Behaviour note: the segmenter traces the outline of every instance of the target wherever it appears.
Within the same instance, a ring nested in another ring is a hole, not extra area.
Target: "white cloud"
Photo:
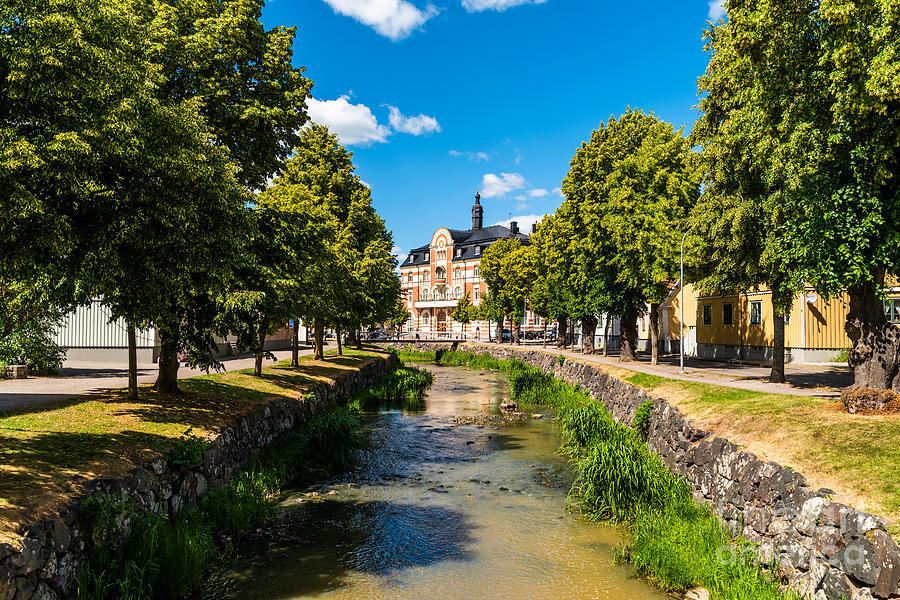
[[[420,27],[439,12],[433,5],[429,4],[422,10],[406,0],[324,0],[337,13],[353,18],[363,24],[371,27],[378,33],[395,41],[405,38],[413,31]]]
[[[548,196],[550,192],[545,189],[538,188],[536,189],[529,190],[528,195],[533,198],[539,198]]]
[[[710,0],[709,3],[708,19],[714,23],[726,16],[726,10],[724,4],[724,0]]]
[[[527,199],[528,198],[524,195],[517,195],[513,198],[521,202],[525,202]]]
[[[542,4],[547,0],[462,0],[462,6],[469,12],[479,12],[489,10],[503,11],[511,7],[527,4]]]
[[[525,179],[521,174],[515,173],[501,173],[499,176],[492,173],[488,173],[483,176],[481,187],[481,195],[486,198],[503,196],[510,192],[525,188],[526,183]]]
[[[391,249],[391,254],[397,258],[398,264],[402,263],[407,259],[408,254],[403,252],[402,248],[394,244]]]
[[[527,234],[531,233],[532,225],[541,221],[546,215],[540,214],[530,214],[526,215],[522,215],[514,216],[509,219],[495,223],[493,224],[508,227],[511,221],[516,221],[520,231]]]
[[[551,193],[552,193],[560,197],[564,197],[564,196],[560,187],[556,187],[555,189],[554,187]]]
[[[350,104],[348,95],[344,95],[335,100],[318,100],[314,98],[308,98],[308,114],[313,122],[327,126],[331,132],[338,136],[342,144],[349,145],[367,145],[377,142],[386,142],[391,132],[389,127],[378,123],[370,108],[363,104]]]
[[[433,117],[422,114],[415,116],[408,117],[403,115],[397,107],[387,105],[390,111],[389,120],[392,127],[397,131],[417,136],[430,133],[441,132],[441,128],[437,120]]]
[[[486,162],[491,160],[491,156],[486,152],[459,151],[455,150],[450,150],[448,155],[457,157],[466,156],[472,162]]]
[[[370,189],[372,189],[372,186],[365,181],[361,179],[359,179],[359,183],[360,183],[364,186]]]

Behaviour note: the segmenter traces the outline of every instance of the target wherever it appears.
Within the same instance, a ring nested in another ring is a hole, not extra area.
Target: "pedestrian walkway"
[[[679,355],[661,355],[659,365],[649,365],[649,355],[640,353],[637,361],[621,362],[617,354],[604,357],[600,355],[583,355],[580,351],[562,350],[548,345],[545,349],[539,343],[512,347],[526,349],[536,349],[637,372],[655,375],[677,380],[694,381],[735,388],[767,393],[811,396],[836,399],[840,397],[840,389],[852,384],[853,376],[847,364],[837,363],[833,365],[785,364],[786,384],[771,384],[767,379],[772,368],[756,364],[715,361],[692,358],[685,358],[685,374],[679,374]],[[508,343],[501,347],[511,347]]]
[[[105,391],[124,388],[128,386],[128,375],[127,364],[115,364],[87,361],[69,361],[56,377],[30,377],[26,379],[0,380],[0,411],[18,410],[42,404]],[[254,366],[254,356],[245,356],[225,357],[220,359],[227,371],[246,369]],[[151,384],[155,382],[158,368],[155,363],[138,363],[138,385]],[[178,372],[179,379],[206,374],[202,370],[182,365]],[[290,360],[291,352],[289,349],[273,351],[277,361]],[[299,355],[307,355],[313,352],[312,346],[301,346]],[[265,364],[272,364],[272,360],[266,360]]]

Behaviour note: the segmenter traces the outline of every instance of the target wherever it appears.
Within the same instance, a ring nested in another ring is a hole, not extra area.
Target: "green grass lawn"
[[[900,415],[869,416],[850,415],[839,402],[814,397],[771,394],[679,380],[638,373],[626,378],[631,382],[671,401],[702,428],[711,430],[764,457],[795,469],[806,475],[812,487],[827,487],[837,491],[836,500],[885,516],[895,523],[892,533],[900,534]]]
[[[261,378],[254,377],[251,370],[218,373],[180,380],[183,395],[158,394],[146,386],[141,386],[138,402],[127,401],[124,389],[90,395],[14,412],[0,413],[0,542],[15,539],[21,526],[62,507],[92,478],[124,476],[131,469],[152,457],[166,453],[177,439],[190,429],[194,435],[207,436],[263,403],[279,397],[299,398],[314,385],[332,380],[343,372],[355,369],[385,353],[375,350],[358,350],[346,348],[341,358],[329,352],[325,362],[302,356],[299,368],[291,368],[286,361],[266,368]]]

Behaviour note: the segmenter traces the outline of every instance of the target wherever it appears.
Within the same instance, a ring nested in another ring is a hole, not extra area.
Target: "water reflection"
[[[282,518],[255,541],[246,544],[237,563],[215,573],[203,594],[208,598],[287,599],[312,598],[368,599],[473,598],[665,598],[634,578],[630,567],[612,565],[612,548],[621,540],[618,530],[586,524],[565,511],[566,491],[572,480],[565,463],[555,452],[560,439],[548,419],[507,426],[457,425],[449,416],[496,412],[507,391],[500,374],[431,366],[436,382],[422,403],[411,406],[382,407],[364,416],[367,448],[359,453],[356,469],[315,488],[288,492],[281,498]]]

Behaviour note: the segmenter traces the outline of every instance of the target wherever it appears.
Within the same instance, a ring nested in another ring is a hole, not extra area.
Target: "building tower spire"
[[[482,229],[483,223],[483,208],[480,204],[480,193],[476,190],[475,199],[475,203],[472,208],[472,230],[478,230]]]

